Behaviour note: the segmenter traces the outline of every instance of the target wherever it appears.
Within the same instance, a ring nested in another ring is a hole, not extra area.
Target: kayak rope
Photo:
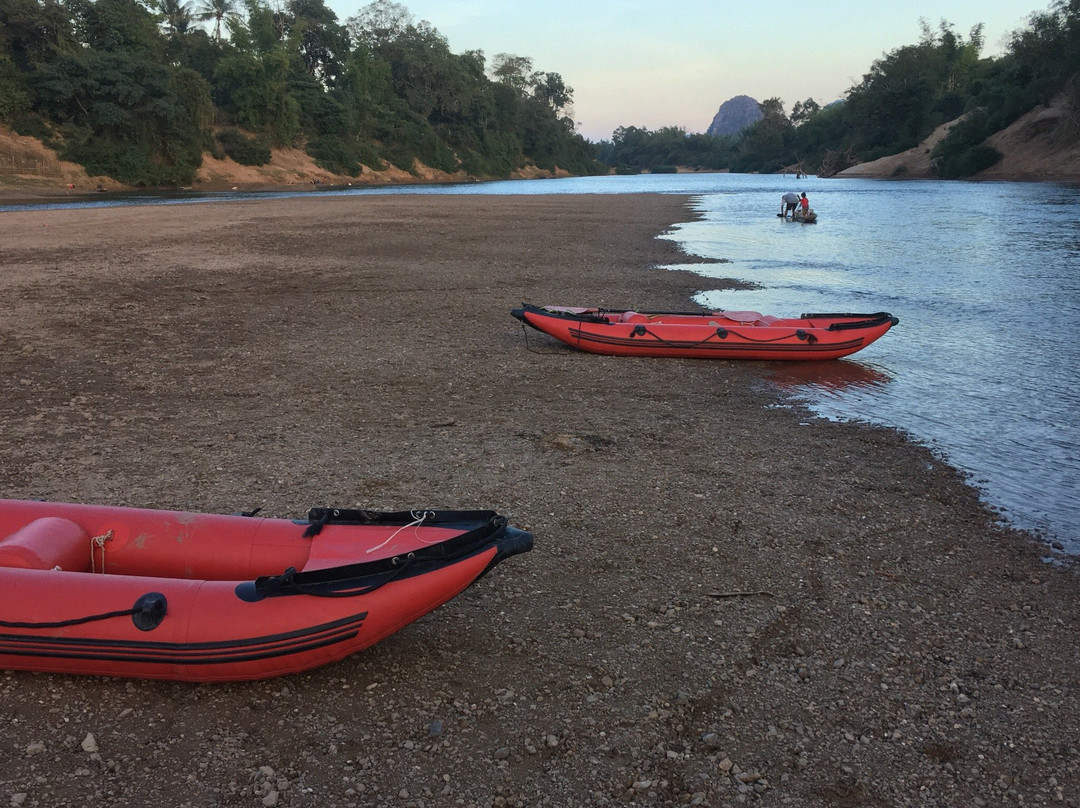
[[[0,620],[0,627],[28,629],[49,629],[62,628],[120,617],[131,616],[136,627],[144,631],[151,630],[159,625],[167,613],[167,599],[162,593],[151,592],[139,597],[132,608],[113,611],[59,621],[23,622]]]
[[[732,331],[719,326],[715,332],[703,339],[690,343],[683,341],[671,341],[664,338],[645,326],[639,324],[632,331],[631,338],[635,336],[643,336],[647,334],[663,344],[675,347],[684,347],[689,344],[705,345],[715,337],[726,338]],[[788,340],[791,336],[795,336],[800,340],[812,344],[818,341],[817,337],[799,328],[794,334],[783,335],[769,339],[751,337],[739,332],[735,332],[739,337],[748,342],[763,344]]]
[[[132,608],[66,620],[51,622],[19,622],[0,620],[0,626],[11,628],[27,628],[32,629],[59,628],[77,625],[85,623],[135,614],[136,609]]]
[[[95,547],[100,548],[101,562],[101,573],[105,574],[105,542],[112,540],[114,532],[111,528],[104,534],[91,538],[91,573],[97,572],[95,565]]]
[[[394,539],[400,533],[404,530],[410,527],[418,527],[424,523],[428,518],[433,518],[437,515],[432,511],[418,511],[414,510],[409,513],[413,516],[414,521],[402,526],[381,543],[368,549],[365,553],[371,553],[383,547]],[[416,538],[426,544],[435,543],[424,541],[417,533]]]
[[[416,531],[414,531],[414,536],[416,540],[425,545],[429,546],[442,543],[445,540],[441,538],[435,538],[429,541],[425,539]],[[424,512],[422,520],[428,518],[435,518],[437,514],[433,511]],[[416,516],[420,511],[411,511],[412,515]]]
[[[527,351],[538,354],[547,354],[562,353],[562,351],[556,350],[540,350],[532,347],[529,343],[529,331],[524,322],[522,322],[521,327],[524,334]]]

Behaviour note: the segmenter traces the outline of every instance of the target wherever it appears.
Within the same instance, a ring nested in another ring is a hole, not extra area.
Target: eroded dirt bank
[[[0,672],[0,800],[26,806],[508,806],[649,805],[942,806],[1079,804],[1077,582],[1074,571],[1040,562],[1041,548],[998,526],[957,473],[892,431],[826,422],[782,406],[758,383],[770,370],[757,363],[625,360],[574,353],[521,328],[508,311],[521,301],[683,309],[699,281],[692,275],[654,270],[675,248],[653,236],[689,215],[682,197],[311,196],[296,199],[0,214],[4,319],[0,327],[0,496],[224,512],[261,507],[268,516],[302,516],[311,505],[493,507],[536,534],[534,552],[510,560],[445,607],[359,656],[312,673],[248,684],[206,686]]]

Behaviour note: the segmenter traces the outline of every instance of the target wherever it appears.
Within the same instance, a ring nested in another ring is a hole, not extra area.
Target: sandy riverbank
[[[0,672],[0,800],[26,806],[529,806],[630,805],[961,806],[1048,803],[1080,806],[1078,603],[1075,571],[1039,561],[1044,549],[997,525],[956,472],[889,430],[825,422],[777,402],[761,384],[765,364],[615,359],[575,353],[522,328],[508,314],[521,300],[650,308],[685,308],[700,279],[651,267],[677,257],[655,234],[688,217],[687,199],[671,196],[403,196],[298,198],[168,206],[3,213],[2,267],[0,496],[223,512],[261,507],[268,516],[300,516],[312,505],[491,507],[536,533],[535,551],[510,560],[450,604],[363,654],[312,673],[260,683],[216,687]]]

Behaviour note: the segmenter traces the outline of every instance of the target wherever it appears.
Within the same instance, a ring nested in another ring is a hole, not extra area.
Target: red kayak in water
[[[508,526],[505,518],[489,511],[418,510],[392,513],[315,507],[304,520],[271,519],[245,515],[227,516],[103,506],[0,500],[0,668],[193,681],[251,680],[298,672],[339,660],[381,640],[453,598],[503,559],[532,548],[532,535]]]
[[[580,350],[606,355],[717,359],[784,360],[830,360],[850,355],[872,343],[898,323],[898,318],[884,312],[869,314],[803,314],[798,318],[784,319],[749,311],[718,311],[698,313],[670,312],[652,312],[524,304],[510,313],[524,323]]]

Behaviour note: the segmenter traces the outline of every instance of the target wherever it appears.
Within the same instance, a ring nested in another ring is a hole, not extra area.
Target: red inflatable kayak
[[[396,513],[317,508],[299,521],[85,505],[0,500],[0,668],[195,681],[252,680],[297,672],[342,659],[381,640],[448,601],[505,558],[532,549],[532,535],[508,526],[505,518],[489,511],[420,510]]]
[[[898,323],[898,318],[884,312],[869,314],[803,314],[799,318],[783,319],[749,311],[721,311],[697,313],[648,312],[524,304],[510,313],[524,323],[578,349],[606,355],[720,359],[785,360],[827,360],[847,356],[869,345]]]

